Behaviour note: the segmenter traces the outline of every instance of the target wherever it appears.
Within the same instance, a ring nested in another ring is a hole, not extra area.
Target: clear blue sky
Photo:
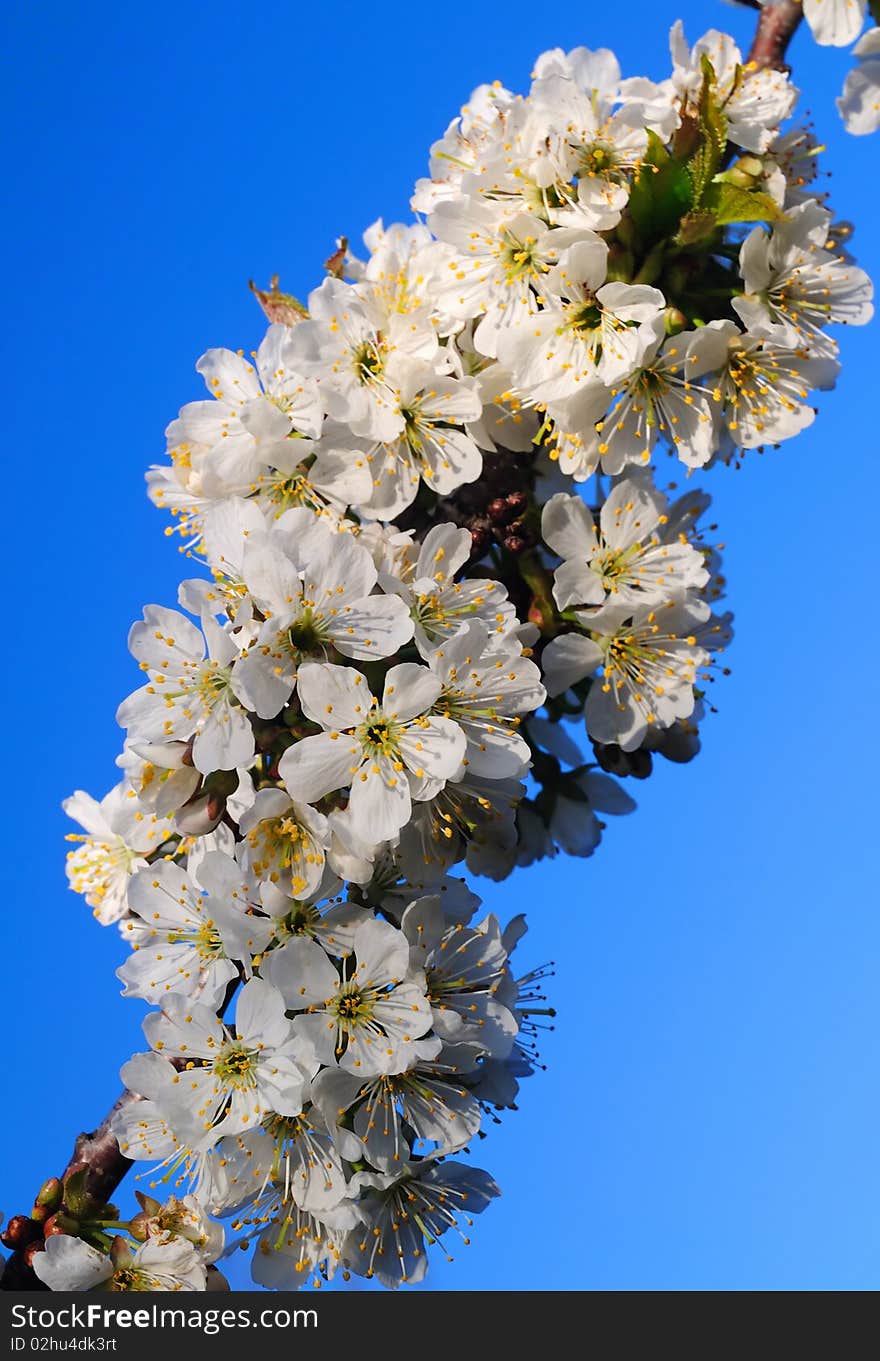
[[[3,668],[6,829],[2,1210],[25,1210],[39,1181],[64,1165],[74,1132],[95,1123],[116,1093],[118,1065],[140,1044],[141,1004],[117,997],[122,946],[65,887],[62,797],[79,785],[100,796],[114,779],[116,703],[139,682],[124,639],[145,602],[174,603],[181,562],[143,491],[143,469],[164,452],[163,426],[201,388],[192,364],[208,345],[254,346],[262,321],[245,285],[280,271],[284,285],[304,296],[341,231],[355,240],[374,218],[401,219],[431,143],[477,83],[496,77],[522,90],[540,48],[611,45],[628,73],[665,74],[668,23],[681,14],[693,39],[711,25],[749,35],[754,17],[710,0],[631,0],[618,6],[472,2],[463,7],[197,3],[29,3],[6,4],[2,122],[6,131],[4,243],[6,664]],[[880,1279],[880,933],[875,885],[876,691],[876,330],[843,334],[844,373],[812,430],[779,450],[712,477],[739,633],[699,761],[634,787],[640,810],[610,827],[595,859],[544,864],[485,894],[502,917],[529,910],[531,961],[557,958],[558,1030],[545,1047],[550,1069],[525,1086],[520,1107],[474,1151],[506,1189],[451,1265],[436,1257],[433,1288],[876,1288]],[[792,50],[797,77],[824,139],[838,213],[861,223],[855,244],[861,263],[880,277],[876,141],[846,139],[833,106],[848,60],[801,35]]]

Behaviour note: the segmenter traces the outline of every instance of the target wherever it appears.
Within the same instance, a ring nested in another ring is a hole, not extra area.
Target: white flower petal
[[[331,791],[347,787],[351,782],[353,769],[357,769],[361,760],[361,750],[345,733],[336,734],[326,732],[299,740],[283,754],[279,763],[279,773],[293,799],[310,804],[315,803]]]
[[[386,677],[382,703],[382,710],[386,717],[400,723],[405,723],[426,712],[437,698],[440,692],[440,683],[428,668],[414,663],[403,663],[389,669]]]
[[[341,730],[355,728],[364,721],[370,710],[372,697],[364,676],[355,669],[327,663],[305,663],[300,668],[298,678],[298,695],[304,714],[327,730]]]
[[[395,763],[385,756],[367,762],[353,779],[348,810],[352,828],[356,836],[370,844],[395,838],[411,816],[411,798],[409,786],[404,771],[395,769]]]
[[[596,643],[580,634],[566,633],[551,640],[544,650],[542,661],[545,682],[549,696],[558,695],[577,682],[592,674],[602,661],[602,652]]]
[[[314,941],[302,935],[289,941],[279,949],[271,951],[261,966],[262,976],[273,984],[290,1010],[304,1010],[310,1006],[324,1003],[334,995],[339,986],[339,976],[323,949]]]

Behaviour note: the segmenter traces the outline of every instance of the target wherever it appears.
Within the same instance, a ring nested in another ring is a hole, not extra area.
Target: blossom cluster
[[[203,572],[182,583],[177,608],[148,605],[128,640],[144,681],[118,708],[125,739],[119,784],[99,803],[80,791],[65,806],[84,828],[67,873],[102,923],[116,923],[130,952],[118,971],[125,995],[150,1002],[145,1051],[128,1060],[113,1130],[126,1157],[158,1166],[184,1197],[143,1211],[165,1227],[113,1252],[66,1233],[50,1237],[34,1268],[52,1288],[203,1288],[223,1244],[211,1215],[226,1220],[233,1242],[254,1243],[253,1279],[278,1290],[354,1272],[393,1286],[423,1277],[431,1244],[468,1224],[499,1191],[489,1174],[460,1161],[489,1113],[508,1108],[536,1064],[542,977],[513,963],[524,922],[500,923],[454,869],[498,879],[549,854],[592,854],[607,815],[634,806],[616,776],[646,774],[654,752],[682,762],[695,754],[707,689],[732,633],[706,493],[669,494],[657,467],[661,455],[683,475],[792,438],[815,419],[810,393],[833,386],[839,365],[829,324],[863,324],[872,314],[870,279],[852,262],[816,182],[818,148],[806,128],[781,129],[798,96],[787,74],[748,66],[729,36],[712,31],[691,47],[676,24],[668,79],[624,78],[611,51],[544,52],[526,97],[483,85],[431,150],[430,175],[414,188],[415,225],[371,226],[363,260],[341,243],[305,306],[276,288],[259,295],[271,323],[255,353],[211,349],[197,363],[209,395],[186,404],[167,430],[169,462],[149,471],[149,489]]]

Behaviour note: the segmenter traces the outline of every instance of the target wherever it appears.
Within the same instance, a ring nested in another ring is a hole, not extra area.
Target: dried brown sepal
[[[349,242],[344,235],[338,238],[337,248],[325,262],[324,267],[328,274],[340,280],[344,275],[345,259]]]
[[[259,289],[251,279],[248,286],[259,303],[264,313],[270,322],[289,326],[293,326],[308,317],[308,309],[292,295],[283,292],[278,288],[279,277],[277,274],[272,277],[269,290]]]

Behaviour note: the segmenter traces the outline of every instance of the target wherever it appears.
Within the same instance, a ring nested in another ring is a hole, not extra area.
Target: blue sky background
[[[283,285],[304,297],[341,231],[355,241],[373,219],[405,220],[412,181],[426,170],[428,148],[477,83],[495,78],[523,90],[537,51],[560,44],[614,47],[627,74],[666,75],[668,23],[681,14],[693,40],[708,26],[727,27],[747,42],[754,16],[708,0],[632,0],[617,6],[471,2],[466,7],[260,4],[66,4],[6,3],[2,91],[8,207],[3,220],[5,435],[3,525],[6,567],[3,698],[6,797],[2,1210],[26,1210],[40,1181],[64,1165],[76,1130],[93,1127],[116,1094],[118,1065],[141,1044],[141,1004],[117,996],[122,946],[65,887],[62,798],[78,785],[100,797],[115,779],[116,706],[140,675],[125,649],[128,626],[150,600],[173,605],[183,564],[143,491],[143,469],[164,454],[163,427],[202,387],[192,365],[207,346],[254,347],[263,327],[246,285],[280,271]],[[504,917],[529,911],[528,961],[557,960],[558,1029],[545,1046],[549,1070],[525,1085],[520,1107],[473,1152],[505,1188],[451,1264],[435,1254],[434,1289],[875,1288],[880,1278],[880,1025],[880,935],[875,884],[877,746],[876,517],[876,330],[843,333],[844,374],[812,430],[778,450],[711,477],[739,632],[698,761],[634,787],[638,813],[613,823],[593,860],[545,863],[485,892],[486,903]],[[833,106],[849,57],[813,46],[804,32],[792,48],[796,77],[825,141],[837,213],[861,224],[854,244],[861,264],[880,276],[876,141],[845,137]]]

